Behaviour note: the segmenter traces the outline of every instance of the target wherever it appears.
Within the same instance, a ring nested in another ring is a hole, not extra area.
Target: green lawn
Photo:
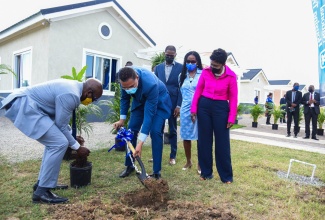
[[[164,148],[162,177],[167,180],[170,187],[170,199],[180,202],[189,201],[202,203],[208,206],[218,206],[226,204],[230,207],[232,213],[239,219],[324,219],[325,207],[325,191],[313,186],[302,185],[286,180],[278,178],[276,171],[287,171],[289,160],[293,158],[318,165],[315,176],[325,182],[325,162],[324,155],[320,154],[268,146],[260,144],[231,140],[232,160],[234,175],[234,183],[229,185],[221,183],[216,170],[214,179],[207,181],[201,181],[195,169],[197,163],[196,156],[194,156],[194,163],[192,169],[185,171],[181,169],[185,163],[185,157],[181,142],[179,144],[177,162],[175,166],[168,165],[170,147],[166,146]],[[37,178],[39,167],[41,160],[36,161],[28,161],[16,164],[11,164],[4,162],[0,165],[0,199],[0,219],[14,218],[27,219],[51,219],[51,215],[48,211],[47,205],[35,205],[31,203],[32,187]],[[89,201],[95,197],[100,196],[102,202],[109,204],[118,203],[121,195],[139,189],[143,187],[135,176],[123,179],[117,177],[123,168],[124,153],[113,151],[107,153],[107,149],[92,152],[88,160],[93,162],[92,179],[92,184],[84,188],[59,191],[59,195],[68,197],[71,204]],[[59,182],[69,184],[69,162],[63,161]],[[296,174],[310,176],[311,168],[305,165],[295,164],[291,172]],[[142,158],[149,174],[152,170],[152,164],[146,161],[151,157],[151,151],[150,147],[144,147]],[[195,146],[192,155],[196,155]]]

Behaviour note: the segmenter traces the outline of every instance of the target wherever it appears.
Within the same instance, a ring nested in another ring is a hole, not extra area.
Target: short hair
[[[129,67],[125,67],[121,69],[118,74],[118,77],[120,81],[125,82],[129,80],[130,79],[131,79],[135,80],[136,78],[136,74],[135,70]]]
[[[211,55],[210,58],[211,60],[224,65],[226,62],[228,56],[226,51],[220,48],[219,48],[215,50],[214,50]]]
[[[132,66],[134,64],[130,61],[127,61],[125,65],[126,66]]]
[[[176,50],[175,46],[171,45],[169,45],[165,48],[165,52],[168,50],[176,52]]]
[[[269,93],[268,96],[273,96],[273,93]]]

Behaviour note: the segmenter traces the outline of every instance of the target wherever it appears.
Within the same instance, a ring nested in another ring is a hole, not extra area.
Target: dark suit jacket
[[[165,119],[169,119],[171,112],[171,100],[165,85],[151,72],[149,70],[133,67],[139,77],[139,83],[138,88],[135,94],[131,95],[127,94],[122,88],[121,91],[121,100],[120,107],[121,105],[120,115],[127,115],[128,110],[130,106],[130,101],[132,96],[131,117],[134,111],[144,111],[144,117],[140,123],[143,121],[141,129],[141,133],[148,135],[151,129],[153,119],[155,115],[158,115]]]
[[[304,106],[304,114],[307,114],[310,106],[308,103],[308,102],[310,98],[310,92],[306,93],[305,93],[302,99],[302,103]],[[320,107],[319,109],[320,101],[320,94],[316,92],[314,92],[314,98],[316,101],[316,103],[314,103],[314,107],[316,114],[319,114],[320,112]]]
[[[286,104],[286,100],[283,96],[280,100],[280,102],[281,109],[286,109],[286,106],[281,106],[281,105],[285,105]]]
[[[295,99],[292,103],[292,92],[294,91],[290,90],[286,92],[286,100],[287,106],[286,111],[289,112],[289,107],[291,107],[291,104],[294,103],[296,104],[295,111],[299,111],[299,105],[301,104],[302,98],[302,93],[300,91],[296,91],[296,94]]]
[[[174,66],[173,67],[167,82],[166,83],[165,66],[165,62],[162,63],[156,66],[155,70],[155,74],[166,86],[171,98],[172,103],[172,107],[171,110],[173,111],[176,107],[177,106],[181,106],[182,98],[181,92],[180,91],[178,77],[182,70],[182,65],[176,61]]]

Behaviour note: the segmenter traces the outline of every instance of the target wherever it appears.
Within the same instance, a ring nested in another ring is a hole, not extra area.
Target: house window
[[[112,34],[112,30],[109,24],[108,24],[104,22],[100,24],[98,28],[99,34],[102,38],[106,40],[110,38]]]
[[[117,65],[118,61],[118,60],[111,57],[107,57],[99,55],[93,54],[86,54],[86,67],[87,65],[86,74],[86,78],[95,78],[101,81],[103,85],[103,89],[106,90],[111,91],[115,91],[115,89],[112,84],[112,83],[116,82]]]
[[[26,51],[15,53],[14,54],[14,70],[17,75],[18,76],[14,78],[14,88],[26,87],[31,85],[31,50],[26,50]]]

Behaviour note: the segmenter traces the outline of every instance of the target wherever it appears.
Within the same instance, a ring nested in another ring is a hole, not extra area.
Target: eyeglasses
[[[189,63],[194,64],[198,62],[194,60],[193,60],[186,60],[186,63]]]

